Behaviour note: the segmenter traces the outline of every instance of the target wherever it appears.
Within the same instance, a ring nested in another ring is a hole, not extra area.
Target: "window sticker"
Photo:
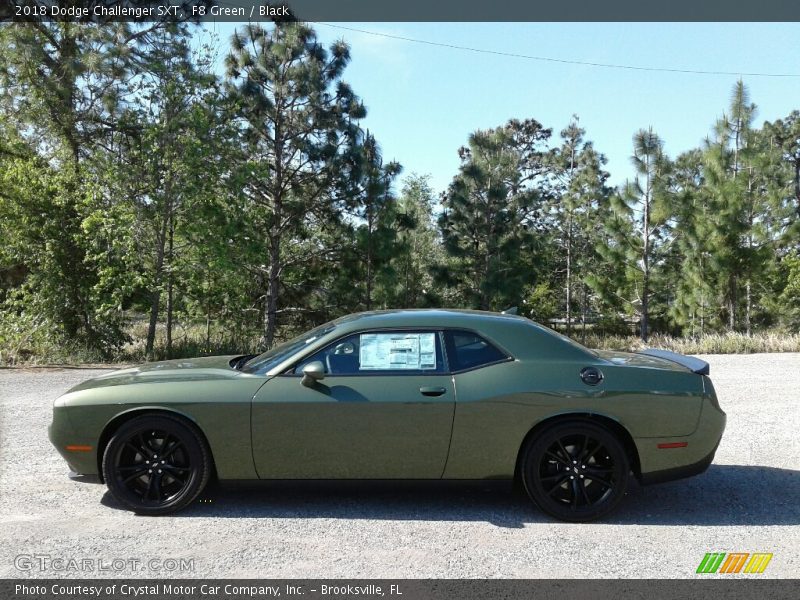
[[[436,370],[435,333],[372,333],[360,335],[360,370]]]

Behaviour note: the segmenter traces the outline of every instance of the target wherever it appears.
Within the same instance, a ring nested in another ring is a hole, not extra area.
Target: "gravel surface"
[[[507,489],[481,485],[407,486],[376,485],[364,487],[303,484],[273,489],[212,491],[204,501],[173,517],[142,518],[120,509],[102,485],[75,482],[66,478],[66,465],[46,440],[53,399],[76,383],[105,371],[94,369],[3,369],[0,378],[0,577],[56,577],[93,576],[68,563],[40,569],[47,559],[34,558],[28,571],[16,556],[45,555],[53,559],[91,559],[95,576],[164,577],[410,577],[414,578],[507,577],[695,577],[695,569],[706,552],[774,552],[764,577],[800,577],[800,354],[706,355],[723,410],[728,413],[728,427],[713,464],[705,474],[690,479],[643,488],[634,485],[624,503],[606,522],[574,525],[552,521]],[[170,560],[187,559],[192,570],[180,572]]]

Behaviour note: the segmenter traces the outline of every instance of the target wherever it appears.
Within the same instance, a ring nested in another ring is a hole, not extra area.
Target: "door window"
[[[319,361],[324,365],[326,373],[332,375],[341,375],[403,373],[415,374],[444,372],[443,357],[440,334],[433,331],[374,331],[354,334],[341,339],[305,359],[293,370],[298,375],[309,362]]]

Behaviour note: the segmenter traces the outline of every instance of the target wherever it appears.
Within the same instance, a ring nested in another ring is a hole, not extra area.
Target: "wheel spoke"
[[[161,486],[162,474],[154,474],[153,477],[154,484],[153,487],[153,492],[156,501],[162,501],[162,490]]]
[[[602,478],[598,476],[587,472],[584,477],[601,484],[609,488],[613,488],[613,483],[610,481]]]
[[[613,473],[614,469],[610,467],[600,467],[591,465],[586,467],[586,472],[595,474],[600,475]]]
[[[148,465],[141,463],[135,463],[137,464],[122,466],[118,466],[117,469],[119,471],[125,471],[136,470],[147,469]]]
[[[179,440],[176,440],[171,446],[164,451],[161,458],[165,460],[174,453],[175,450],[183,445]]]
[[[125,484],[137,478],[142,476],[148,469],[146,467],[137,470],[123,479],[121,483]]]
[[[571,462],[565,458],[561,457],[554,453],[549,450],[545,453],[554,459],[558,462],[565,465],[571,465]]]
[[[571,503],[571,507],[573,510],[577,509],[578,498],[579,494],[578,489],[578,480],[572,479],[571,482],[571,490],[572,494]]]
[[[602,443],[598,442],[594,449],[590,452],[589,451],[583,459],[584,462],[588,462],[599,450],[603,448],[603,447]]]
[[[125,443],[125,446],[134,452],[138,455],[140,455],[144,456],[144,453],[142,448],[138,447],[135,445],[130,441],[129,441]]]
[[[176,480],[182,483],[186,483],[186,476],[190,470],[189,468],[185,468],[169,466],[162,465],[160,468],[171,476]]]
[[[563,486],[562,485],[566,479],[566,476],[567,475],[563,476],[561,480],[556,483],[547,493],[548,496],[550,496],[555,492],[560,489],[564,489],[560,486]]]
[[[150,498],[151,490],[152,492],[154,484],[154,480],[155,478],[151,474],[148,480],[148,484],[143,496],[143,500],[148,501]]]
[[[148,443],[145,439],[143,433],[138,433],[138,439],[140,443],[140,452],[149,458],[154,454]]]
[[[592,502],[587,493],[584,479],[577,483],[579,483],[579,487],[586,502],[587,507],[588,506],[592,504]]]
[[[562,443],[560,439],[557,442],[560,450],[564,453],[565,460],[567,464],[571,464],[572,459],[572,455],[568,452]]]
[[[190,468],[186,467],[181,467],[173,465],[161,465],[161,469],[169,470],[181,473],[188,472],[190,471]]]

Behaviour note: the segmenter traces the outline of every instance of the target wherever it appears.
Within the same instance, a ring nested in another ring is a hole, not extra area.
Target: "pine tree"
[[[306,24],[281,22],[269,30],[252,23],[233,35],[230,55],[226,58],[229,95],[237,103],[244,150],[238,160],[238,180],[252,209],[252,216],[259,225],[265,244],[263,264],[250,265],[263,281],[263,346],[270,347],[274,339],[278,321],[279,302],[287,242],[310,213],[329,212],[332,206],[331,191],[338,173],[337,165],[343,152],[353,146],[358,129],[354,122],[366,115],[365,107],[341,77],[350,59],[348,46],[342,41],[334,43],[327,51],[317,40],[313,29]]]
[[[437,269],[438,283],[454,287],[464,305],[485,310],[507,308],[510,304],[519,305],[525,286],[536,283],[536,231],[543,226],[543,208],[546,143],[552,133],[534,119],[524,121],[512,120],[502,127],[472,133],[468,146],[460,148],[461,167],[443,198],[443,212],[439,220],[445,250],[450,260],[446,267]]]
[[[652,285],[653,272],[658,266],[659,255],[670,215],[666,185],[669,161],[663,152],[663,142],[651,129],[639,130],[633,137],[634,152],[631,158],[636,172],[635,178],[625,184],[619,194],[612,197],[612,206],[615,214],[631,224],[630,228],[623,228],[616,222],[614,233],[618,239],[618,246],[628,268],[628,272],[634,281],[640,318],[640,336],[646,343],[649,333],[650,303],[653,292]]]
[[[606,158],[596,152],[592,143],[584,140],[585,130],[579,127],[576,115],[569,124],[561,133],[562,145],[554,151],[554,173],[558,182],[553,209],[555,216],[556,237],[563,257],[563,288],[567,335],[571,334],[572,327],[575,289],[585,290],[585,280],[591,273],[596,263],[593,248],[599,221],[597,217],[599,207],[608,195],[606,184],[609,175],[602,169]],[[585,291],[583,295],[581,320],[585,325],[587,305]]]
[[[444,259],[438,234],[435,227],[434,211],[435,197],[427,176],[413,174],[405,179],[398,202],[398,244],[396,260],[399,284],[398,305],[407,308],[426,306],[436,297],[432,273],[433,266],[443,263]]]
[[[392,264],[397,240],[397,203],[392,191],[392,182],[401,170],[400,164],[394,161],[384,164],[378,145],[374,137],[367,132],[359,146],[356,165],[348,194],[354,203],[354,214],[358,223],[355,230],[355,243],[353,249],[358,257],[359,273],[354,281],[365,283],[360,304],[367,310],[372,310],[376,303],[382,308],[393,302],[393,291],[396,275]]]
[[[773,189],[777,191],[773,204],[780,220],[776,225],[781,228],[781,245],[800,250],[800,111],[795,110],[783,119],[765,123],[759,136],[761,147],[760,157],[765,160],[772,175]]]
[[[738,330],[740,321],[744,322],[746,332],[750,334],[753,302],[753,277],[757,273],[760,254],[756,250],[756,221],[762,208],[754,164],[755,155],[754,132],[752,127],[756,106],[750,102],[748,90],[741,80],[734,86],[729,112],[716,123],[713,137],[707,141],[704,153],[704,173],[707,189],[710,194],[710,266],[717,279],[716,287],[724,305],[728,331]],[[742,292],[744,292],[744,316],[740,314]]]
[[[709,257],[711,250],[709,243],[711,233],[712,219],[709,195],[705,187],[702,164],[702,151],[692,150],[680,155],[675,161],[670,181],[675,217],[675,245],[677,266],[674,273],[673,287],[676,295],[670,314],[676,325],[693,337],[700,337],[713,328],[716,315],[714,303],[715,291],[710,270]]]

